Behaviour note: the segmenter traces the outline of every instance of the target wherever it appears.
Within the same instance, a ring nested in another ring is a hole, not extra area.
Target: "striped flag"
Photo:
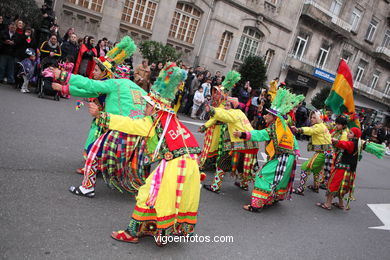
[[[339,65],[337,75],[332,87],[331,91],[328,97],[325,102],[326,105],[331,108],[332,111],[337,115],[343,114],[343,113],[355,116],[355,107],[353,95],[353,84],[352,75],[349,67],[343,58]],[[355,119],[355,124],[360,127],[360,123],[359,123],[358,119]]]

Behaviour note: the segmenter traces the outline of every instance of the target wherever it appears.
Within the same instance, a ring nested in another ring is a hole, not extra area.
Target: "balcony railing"
[[[385,98],[389,98],[389,96],[382,92],[374,89],[366,85],[359,82],[355,82],[354,87],[355,88],[366,93],[371,95],[380,99]]]
[[[376,50],[377,53],[382,53],[388,56],[389,58],[390,56],[390,49],[386,48],[387,47],[379,46],[381,47],[377,47]]]
[[[316,64],[316,62],[311,61],[304,58],[299,58],[299,57],[294,55],[293,53],[289,53],[288,56],[289,57],[298,60],[303,63],[311,66],[315,68],[319,68],[327,72],[332,74],[336,74],[336,71],[333,70],[323,66],[318,66],[318,64]]]
[[[337,16],[335,15],[327,9],[320,5],[314,0],[306,0],[305,3],[306,4],[311,5],[321,11],[327,15],[331,17],[331,22],[335,24],[348,32],[351,31],[352,27],[349,23],[341,19]]]

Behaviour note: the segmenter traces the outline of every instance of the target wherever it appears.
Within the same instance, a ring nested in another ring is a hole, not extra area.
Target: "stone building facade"
[[[346,58],[354,77],[356,93],[355,98],[357,106],[371,112],[370,116],[382,120],[389,112],[390,98],[390,12],[389,0],[198,0],[54,0],[54,8],[63,31],[70,27],[75,27],[78,36],[92,35],[98,38],[106,37],[115,42],[125,35],[130,35],[137,43],[146,40],[153,40],[171,45],[183,53],[182,59],[184,63],[191,66],[200,65],[213,72],[218,70],[224,73],[239,66],[244,58],[249,55],[258,55],[263,57],[267,66],[268,80],[278,77],[292,87],[294,91],[305,94],[306,101],[310,102],[311,98],[324,87],[332,85],[340,58]],[[141,57],[138,52],[134,58],[135,63],[140,63]]]
[[[324,87],[331,87],[334,80],[339,61],[342,57],[348,62],[353,76],[355,92],[355,104],[359,110],[364,109],[368,120],[382,120],[389,115],[390,95],[390,11],[389,0],[325,0],[321,1],[305,0],[302,4],[297,26],[294,31],[292,40],[282,68],[281,78],[285,78],[286,83],[298,92],[305,94],[306,100],[310,101],[312,97]]]

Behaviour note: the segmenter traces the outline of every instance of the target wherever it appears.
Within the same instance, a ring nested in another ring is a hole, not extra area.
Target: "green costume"
[[[72,96],[88,98],[98,97],[101,93],[106,95],[104,112],[120,115],[129,116],[132,118],[137,118],[142,117],[145,105],[145,101],[141,98],[147,93],[136,84],[130,80],[126,79],[110,79],[103,81],[97,81],[78,75],[74,75],[72,74],[69,81],[69,88],[67,92]],[[85,150],[102,134],[102,130],[97,126],[95,120],[94,120],[91,126],[85,145]]]

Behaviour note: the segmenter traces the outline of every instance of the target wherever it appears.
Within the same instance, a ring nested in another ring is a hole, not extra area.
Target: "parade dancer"
[[[112,232],[112,238],[121,241],[132,243],[139,243],[139,238],[145,235],[155,236],[157,245],[162,245],[161,236],[180,235],[192,235],[197,221],[197,213],[200,196],[200,175],[197,159],[200,149],[194,136],[177,118],[172,106],[178,86],[186,79],[186,72],[177,67],[175,63],[168,63],[164,67],[151,89],[150,93],[143,98],[148,102],[145,111],[145,117],[141,119],[133,119],[128,117],[99,112],[97,108],[91,109],[91,114],[99,118],[99,123],[112,130],[122,131],[134,135],[145,136],[146,144],[144,152],[147,163],[158,162],[157,167],[146,180],[145,184],[140,188],[136,198],[137,202],[129,225],[125,231]]]
[[[264,118],[268,128],[261,130],[253,130],[249,132],[244,132],[236,131],[234,135],[245,140],[261,142],[266,141],[266,152],[268,156],[268,160],[263,166],[260,171],[256,173],[254,187],[251,198],[251,204],[243,206],[243,209],[252,212],[257,212],[267,206],[273,205],[279,201],[289,199],[292,190],[292,186],[294,179],[292,174],[294,169],[296,155],[299,151],[298,145],[293,134],[283,116],[290,111],[305,98],[301,95],[297,96],[283,88],[279,88],[270,108]]]
[[[212,108],[210,112],[211,119],[204,124],[200,129],[200,132],[204,132],[218,121],[227,124],[227,134],[220,137],[221,147],[222,150],[228,157],[229,162],[227,162],[231,167],[231,172],[238,180],[234,184],[244,190],[248,190],[248,185],[253,179],[252,173],[256,159],[259,144],[255,142],[247,141],[241,139],[234,136],[234,131],[250,132],[248,131],[254,130],[246,116],[239,108],[238,110],[239,103],[237,98],[227,97],[224,108]],[[208,190],[217,193],[219,193],[225,175],[226,167],[220,167],[221,160],[217,160],[216,170],[216,174],[212,185],[204,185],[203,187]],[[240,163],[242,167],[238,167]]]
[[[310,136],[311,138],[307,147],[307,151],[314,151],[315,153],[311,158],[302,164],[301,169],[301,173],[300,186],[293,192],[303,196],[309,174],[313,173],[314,184],[307,187],[318,194],[320,182],[321,184],[320,172],[324,170],[325,179],[329,178],[331,167],[333,155],[332,151],[331,136],[328,129],[320,117],[319,112],[313,111],[310,116],[311,123],[311,127],[305,127],[297,128],[294,126],[290,127],[294,132]]]
[[[316,205],[324,209],[330,210],[334,206],[341,209],[350,209],[349,204],[353,197],[355,186],[356,170],[358,162],[361,158],[361,151],[364,150],[375,155],[379,158],[382,158],[385,152],[385,146],[363,141],[360,139],[361,135],[361,129],[354,127],[350,129],[348,136],[348,141],[344,141],[333,138],[332,141],[335,146],[340,150],[335,160],[335,166],[331,174],[327,187],[326,202],[324,203],[317,203]],[[347,205],[344,205],[343,199],[346,194],[349,194],[347,200]],[[338,197],[339,201],[338,203],[331,203],[335,197]]]
[[[227,130],[227,124],[217,121],[209,126],[205,131],[204,138],[204,143],[201,155],[199,157],[199,164],[202,169],[205,165],[213,159],[218,159],[218,161],[223,162],[223,167],[230,170],[231,168],[231,161],[228,157],[226,161],[226,156],[223,156],[223,143],[224,138],[222,138]],[[239,73],[235,71],[229,71],[221,85],[222,86],[214,86],[212,92],[212,107],[217,108],[224,108],[225,102],[229,92],[240,79],[241,77]],[[221,163],[218,167],[222,167]]]
[[[82,183],[79,187],[72,186],[68,189],[74,194],[91,198],[95,196],[96,173],[99,169],[102,173],[105,181],[112,188],[116,188],[121,192],[124,190],[129,192],[135,194],[140,186],[144,183],[144,174],[142,166],[142,161],[137,152],[136,147],[142,142],[138,136],[131,135],[117,131],[108,131],[93,123],[91,129],[87,142],[88,155],[84,167],[84,178]],[[134,118],[142,118],[145,105],[142,96],[146,94],[140,87],[133,82],[127,79],[114,79],[117,69],[115,65],[121,63],[135,51],[136,47],[131,38],[127,36],[108,53],[106,57],[101,57],[96,60],[95,73],[102,71],[108,79],[103,81],[92,80],[85,77],[53,69],[56,78],[62,85],[54,84],[53,88],[57,90],[61,90],[63,94],[70,94],[74,96],[90,98],[105,95],[104,105],[104,111],[114,114],[125,115]]]

